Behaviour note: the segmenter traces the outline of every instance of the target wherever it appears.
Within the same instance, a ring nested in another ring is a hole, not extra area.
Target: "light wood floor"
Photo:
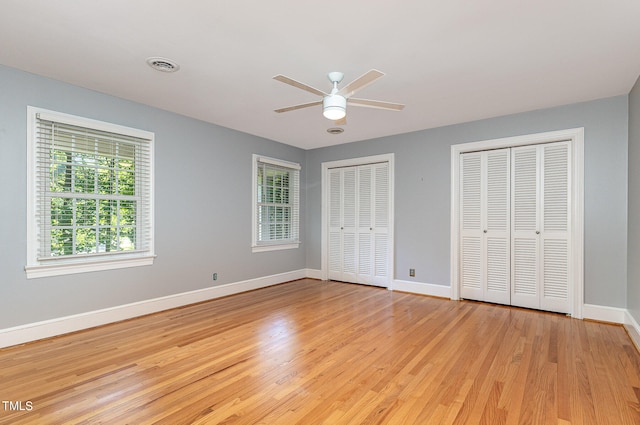
[[[56,338],[0,350],[0,399],[33,403],[32,411],[12,412],[0,408],[0,424],[68,424],[83,423],[126,424],[232,424],[587,424],[610,425],[640,424],[640,357],[622,327],[572,319],[565,316],[471,302],[456,302],[343,283],[302,280]]]

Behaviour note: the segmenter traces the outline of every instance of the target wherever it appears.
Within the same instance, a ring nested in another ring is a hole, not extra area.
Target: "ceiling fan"
[[[328,119],[334,121],[338,125],[346,123],[346,108],[347,104],[360,107],[365,107],[389,110],[399,111],[403,109],[405,105],[401,104],[381,101],[357,98],[352,97],[356,92],[371,84],[386,74],[373,68],[350,83],[338,90],[338,85],[343,79],[345,75],[341,72],[330,72],[327,77],[333,85],[332,90],[328,93],[283,75],[277,75],[273,77],[276,80],[293,86],[322,97],[322,100],[291,106],[274,110],[279,113],[320,105],[323,107],[323,115]]]

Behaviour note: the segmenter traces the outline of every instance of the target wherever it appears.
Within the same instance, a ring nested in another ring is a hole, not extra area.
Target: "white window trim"
[[[252,232],[252,242],[251,247],[253,253],[291,249],[295,249],[299,247],[301,241],[287,241],[267,243],[258,243],[257,214],[258,193],[257,190],[257,166],[258,162],[266,163],[299,171],[301,170],[300,164],[268,157],[260,155],[254,154],[252,156]],[[298,227],[300,223],[300,198],[298,192]],[[298,191],[301,189],[298,185]],[[299,227],[298,229],[298,238],[299,236]]]
[[[132,267],[151,265],[156,257],[154,247],[154,133],[142,130],[52,111],[27,105],[27,254],[26,275],[27,279]],[[142,253],[123,252],[106,255],[91,255],[74,258],[64,258],[42,261],[38,261],[38,226],[36,212],[37,181],[36,174],[36,152],[37,118],[38,114],[46,119],[73,125],[132,136],[149,140],[150,168],[149,196],[150,218],[149,250]]]

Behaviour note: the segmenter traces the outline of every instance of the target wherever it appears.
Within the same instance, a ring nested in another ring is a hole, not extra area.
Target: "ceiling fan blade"
[[[314,94],[320,96],[326,96],[329,94],[310,86],[306,84],[290,78],[283,75],[275,75],[273,79],[306,91]]]
[[[335,119],[334,124],[338,126],[341,125],[346,125],[347,123],[347,121],[346,116],[338,120],[336,120]]]
[[[373,100],[357,98],[350,98],[347,103],[354,106],[374,108],[379,109],[400,111],[406,106],[403,104],[388,102]]]
[[[275,112],[280,113],[286,112],[299,109],[310,107],[323,104],[322,103],[321,99],[320,101],[316,101],[292,106],[278,109],[275,110]]]
[[[371,84],[386,74],[375,69],[372,69],[366,73],[351,82],[338,91],[338,94],[344,96],[345,98],[349,98],[359,90]]]

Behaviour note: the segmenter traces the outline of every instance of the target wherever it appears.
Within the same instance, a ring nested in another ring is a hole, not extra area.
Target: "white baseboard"
[[[307,277],[307,269],[294,271],[196,290],[148,300],[82,313],[4,329],[0,329],[0,348],[11,346],[103,325],[132,318],[225,296],[257,289]]]
[[[627,309],[625,319],[625,327],[630,338],[637,350],[640,352],[640,325],[631,314]]]
[[[306,269],[306,277],[309,278],[315,279],[322,280],[322,270],[312,269]]]
[[[627,309],[625,316],[625,320],[624,323],[629,326],[633,328],[639,335],[640,333],[640,325],[630,313]]]
[[[624,324],[627,313],[627,309],[620,308],[587,304],[583,304],[583,318],[600,321]]]
[[[450,286],[439,285],[394,279],[392,285],[392,290],[402,291],[424,295],[446,298],[449,299],[451,295],[451,290]]]

